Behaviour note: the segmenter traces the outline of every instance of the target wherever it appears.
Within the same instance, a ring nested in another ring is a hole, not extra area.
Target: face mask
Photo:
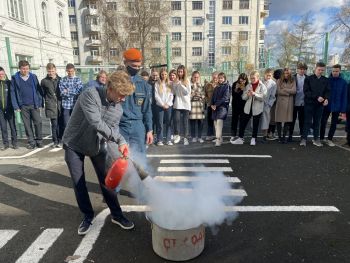
[[[126,68],[128,73],[132,76],[135,76],[139,71],[139,69],[136,69],[129,66],[127,66],[127,68]]]

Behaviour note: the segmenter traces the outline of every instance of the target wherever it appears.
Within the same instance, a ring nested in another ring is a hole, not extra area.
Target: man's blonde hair
[[[118,71],[111,73],[108,78],[108,82],[107,87],[113,90],[117,90],[120,95],[125,96],[131,95],[134,92],[135,88],[133,83],[131,82],[130,77],[125,71]]]

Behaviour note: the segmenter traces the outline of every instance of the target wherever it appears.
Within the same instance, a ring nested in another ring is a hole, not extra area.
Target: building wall
[[[233,51],[231,55],[222,53],[222,47],[227,46],[231,46],[233,50],[237,44],[237,40],[240,31],[244,31],[248,32],[248,40],[240,41],[239,45],[245,46],[247,50],[247,54],[241,56],[240,61],[244,64],[251,64],[254,68],[264,67],[263,59],[264,43],[264,38],[260,36],[260,32],[265,29],[264,24],[264,18],[268,16],[268,9],[264,0],[250,0],[244,2],[249,4],[249,9],[242,9],[242,0],[232,0],[232,9],[225,10],[223,7],[224,0],[214,0],[192,1],[188,0],[172,1],[167,0],[170,6],[172,2],[181,2],[181,10],[172,10],[168,20],[168,32],[162,33],[161,37],[161,41],[152,43],[152,47],[160,47],[163,57],[166,51],[165,42],[165,35],[169,34],[172,50],[181,49],[181,53],[174,57],[174,51],[171,60],[174,67],[184,63],[189,69],[195,69],[198,65],[203,68],[214,67],[218,70],[227,68],[227,63],[238,63],[237,59]],[[76,0],[75,7],[70,7],[69,14],[74,12],[77,17],[77,25],[73,27],[76,31],[79,39],[72,42],[73,46],[79,49],[79,57],[74,58],[82,65],[93,64],[106,64],[110,63],[101,57],[97,60],[91,60],[90,49],[98,49],[102,53],[101,46],[87,46],[89,38],[89,29],[84,23],[86,15],[94,15],[98,16],[98,12],[91,10],[91,3],[93,7],[94,0]],[[117,6],[116,17],[119,12],[123,12],[123,5],[121,0],[115,0]],[[223,32],[232,32],[232,40],[228,41],[222,39]],[[239,25],[239,16],[248,16],[248,24]],[[232,24],[223,25],[223,16],[232,17]],[[193,10],[193,2],[202,2],[202,9],[198,10]],[[202,33],[202,40],[193,41],[193,37],[194,32]],[[181,33],[181,41],[171,40],[173,33]],[[201,48],[201,55],[195,57],[192,53],[194,48]],[[171,20],[175,17],[181,18],[181,25],[174,25]],[[197,25],[193,24],[193,17],[202,18],[202,22]],[[210,63],[209,58],[209,53],[214,53],[215,59],[214,63]],[[213,32],[210,31],[210,24],[215,24]],[[209,46],[210,40],[214,41],[214,48]],[[161,64],[167,61],[160,61]],[[99,25],[100,29],[104,25]]]
[[[0,66],[4,67],[7,72],[10,73],[10,68],[5,39],[7,36],[10,42],[11,56],[13,64],[13,72],[17,72],[17,64],[20,59],[28,59],[34,71],[41,77],[45,75],[45,67],[48,62],[52,62],[59,66],[63,66],[69,62],[73,62],[72,50],[70,38],[70,32],[68,20],[68,15],[67,2],[63,0],[4,0],[0,2]],[[22,12],[12,12],[11,3],[15,2],[20,5],[23,4]],[[43,19],[42,4],[46,5],[46,28],[45,28]],[[61,22],[62,28],[60,28],[59,13],[62,14]]]

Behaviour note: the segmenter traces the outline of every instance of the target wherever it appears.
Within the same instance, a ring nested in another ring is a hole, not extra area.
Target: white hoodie
[[[173,106],[173,94],[164,83],[155,82],[155,96],[156,104],[161,107],[163,107],[165,104],[169,106],[169,107]],[[163,85],[162,93],[160,93],[160,85]]]
[[[186,110],[191,111],[191,99],[190,97],[191,93],[191,89],[190,82],[191,81],[187,80],[187,85],[183,84],[182,82],[172,83],[173,93],[175,97],[174,105],[174,109],[182,110]]]

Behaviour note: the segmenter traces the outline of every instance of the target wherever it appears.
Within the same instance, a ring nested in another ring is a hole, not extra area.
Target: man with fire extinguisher
[[[125,140],[118,130],[118,125],[123,112],[121,104],[127,96],[134,92],[134,86],[130,80],[128,74],[122,71],[118,71],[111,74],[108,80],[107,86],[102,88],[96,88],[92,87],[85,90],[79,97],[74,108],[64,133],[62,141],[65,152],[65,158],[73,183],[75,194],[79,208],[84,215],[84,217],[78,229],[78,234],[81,235],[88,233],[93,223],[94,213],[91,203],[86,185],[84,167],[84,160],[86,155],[90,158],[98,178],[103,196],[111,212],[111,221],[124,229],[132,229],[135,225],[124,216],[118,202],[117,193],[113,190],[105,186],[105,179],[108,167],[106,142],[110,141],[118,144],[119,150],[123,155],[127,155],[128,151],[128,146]]]

